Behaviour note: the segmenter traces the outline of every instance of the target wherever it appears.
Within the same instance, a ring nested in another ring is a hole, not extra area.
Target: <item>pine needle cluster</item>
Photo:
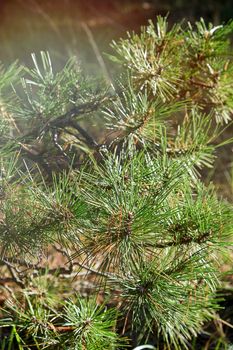
[[[231,123],[233,82],[232,77],[233,65],[228,38],[233,29],[233,23],[215,27],[201,20],[195,25],[181,23],[169,28],[167,19],[158,17],[156,23],[151,22],[138,34],[132,33],[126,38],[112,44],[115,52],[109,57],[122,67],[117,81],[108,87],[101,81],[84,77],[76,60],[72,58],[60,72],[55,72],[49,54],[42,52],[40,57],[32,56],[33,68],[20,67],[16,64],[0,72],[1,105],[0,138],[0,260],[5,276],[0,281],[9,294],[12,284],[17,286],[5,304],[0,321],[2,329],[2,349],[50,349],[97,350],[130,348],[147,343],[159,349],[191,349],[191,341],[202,329],[205,322],[215,318],[219,307],[216,291],[220,284],[219,262],[230,243],[233,227],[231,205],[217,195],[213,184],[205,184],[201,176],[203,169],[213,167],[218,148],[233,141],[229,139],[222,141],[222,134]],[[53,252],[60,257],[60,266],[46,263],[45,255]],[[75,289],[75,280],[80,286]]]

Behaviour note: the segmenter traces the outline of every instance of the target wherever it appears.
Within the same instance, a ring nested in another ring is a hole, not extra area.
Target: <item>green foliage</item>
[[[139,34],[128,34],[128,38],[112,45],[117,53],[112,59],[125,67],[115,86],[107,87],[100,82],[84,78],[76,60],[72,59],[60,72],[54,72],[49,54],[42,52],[39,60],[33,53],[33,68],[18,69],[16,65],[1,73],[0,84],[4,107],[1,111],[0,173],[0,263],[5,277],[0,280],[8,294],[12,284],[21,290],[9,296],[1,315],[3,349],[11,350],[17,345],[19,349],[65,349],[82,350],[121,349],[126,346],[142,349],[139,344],[152,344],[157,349],[172,350],[189,349],[206,322],[216,318],[219,307],[216,291],[220,284],[219,264],[230,243],[233,227],[232,206],[217,195],[213,184],[204,184],[199,173],[213,166],[219,147],[229,143],[233,139],[219,140],[230,123],[232,108],[232,62],[228,37],[232,29],[232,22],[224,26],[213,27],[200,20],[195,26],[178,24],[170,28],[166,18],[158,17],[156,24],[151,21]],[[13,84],[13,98],[8,98],[10,84]],[[55,258],[47,262],[46,254]],[[20,71],[21,79],[16,78]]]
[[[80,350],[84,347],[91,349],[114,349],[120,345],[120,341],[116,334],[113,330],[115,328],[116,320],[116,310],[110,309],[105,308],[104,305],[99,306],[92,302],[84,301],[80,299],[76,305],[71,301],[67,302],[64,309],[65,313],[66,313],[65,318],[66,321],[64,325],[69,326],[74,328],[73,335],[73,339],[68,338],[68,343],[75,344],[75,349]]]
[[[203,19],[196,23],[196,29],[190,23],[185,27],[181,24],[175,25],[169,30],[167,19],[158,17],[156,25],[151,21],[148,27],[143,28],[141,34],[128,34],[128,39],[119,41],[121,43],[113,43],[113,48],[117,51],[117,56],[110,56],[112,60],[122,64],[131,72],[134,83],[139,90],[147,88],[155,97],[159,96],[164,103],[178,100],[189,99],[195,104],[214,113],[217,121],[229,122],[232,111],[232,82],[231,78],[232,64],[230,57],[230,44],[228,37],[232,30],[232,22],[224,26],[213,27],[213,24],[206,25]]]
[[[19,347],[28,349],[32,348],[27,344],[34,343],[37,349],[53,349],[62,342],[62,349],[82,350],[83,348],[103,350],[106,349],[116,349],[121,343],[124,347],[125,339],[120,339],[114,330],[116,322],[117,311],[113,309],[108,309],[103,305],[97,305],[94,300],[90,301],[85,300],[79,297],[71,299],[63,304],[57,304],[55,308],[51,307],[49,299],[45,295],[35,293],[31,295],[25,292],[21,298],[13,296],[11,300],[8,301],[6,313],[8,317],[1,320],[2,327],[12,327],[13,333],[17,328],[17,332],[16,342]],[[11,336],[5,344],[11,349]],[[23,335],[22,339],[19,334]],[[56,308],[60,305],[60,309]]]

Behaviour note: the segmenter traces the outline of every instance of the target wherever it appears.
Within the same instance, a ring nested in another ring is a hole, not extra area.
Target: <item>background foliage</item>
[[[231,138],[220,140],[221,135],[231,123],[232,105],[232,60],[229,36],[232,30],[232,21],[224,26],[207,25],[202,19],[194,25],[182,23],[169,27],[166,18],[158,17],[155,23],[151,22],[138,34],[132,33],[126,38],[112,44],[115,54],[108,57],[122,67],[117,79],[109,83],[101,80],[86,78],[75,59],[70,60],[60,72],[55,71],[48,53],[42,51],[40,56],[32,55],[33,68],[14,65],[7,69],[2,68],[0,84],[1,88],[1,209],[0,214],[1,264],[5,275],[0,281],[9,296],[2,312],[2,348],[55,349],[116,349],[126,346],[133,347],[147,342],[159,349],[188,349],[193,347],[197,334],[202,331],[205,322],[212,320],[228,324],[217,314],[222,296],[215,293],[220,283],[219,264],[224,263],[232,232],[232,207],[226,200],[219,198],[212,184],[204,184],[201,176],[203,169],[213,167],[218,148],[232,142]],[[229,346],[228,340],[211,339],[203,346]],[[45,257],[55,251],[60,260],[47,263]],[[75,288],[73,279],[78,280]],[[101,132],[93,132],[97,127]]]

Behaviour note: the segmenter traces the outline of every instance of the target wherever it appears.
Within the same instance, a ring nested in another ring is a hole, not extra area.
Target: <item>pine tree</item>
[[[33,67],[29,68],[14,64],[5,71],[2,66],[0,80],[1,102],[0,139],[1,182],[0,205],[0,254],[3,277],[0,282],[9,293],[0,321],[2,328],[2,349],[58,349],[95,350],[131,348],[140,344],[152,344],[157,349],[190,349],[192,340],[201,330],[205,322],[215,318],[219,307],[216,291],[220,284],[220,263],[230,243],[232,232],[232,206],[217,194],[213,184],[203,182],[203,169],[213,167],[218,148],[233,141],[229,139],[220,142],[220,136],[230,124],[233,110],[232,82],[233,65],[228,38],[233,29],[233,22],[215,27],[201,20],[195,25],[181,23],[169,28],[167,19],[158,17],[155,24],[151,21],[139,34],[129,33],[128,37],[112,44],[114,51],[108,58],[120,65],[118,78],[109,87],[104,81],[85,77],[75,59],[71,59],[61,72],[54,72],[49,54],[42,52],[40,58],[32,54]],[[59,260],[55,267],[45,260],[46,255],[55,253]]]

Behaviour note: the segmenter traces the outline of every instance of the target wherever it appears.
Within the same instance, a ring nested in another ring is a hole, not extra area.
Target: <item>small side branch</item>
[[[58,131],[59,130],[55,129],[52,131],[53,141],[54,145],[63,156],[69,160],[70,160],[69,157],[63,149],[61,145],[59,144],[58,139]]]
[[[25,286],[23,282],[19,277],[19,272],[13,264],[8,261],[4,259],[1,259],[2,263],[7,266],[9,273],[10,271],[11,277],[11,282],[15,282],[17,284],[22,288],[26,287]]]
[[[84,138],[87,145],[92,148],[95,148],[99,146],[98,144],[87,131],[82,128],[75,120],[72,120],[69,125],[78,131]]]

